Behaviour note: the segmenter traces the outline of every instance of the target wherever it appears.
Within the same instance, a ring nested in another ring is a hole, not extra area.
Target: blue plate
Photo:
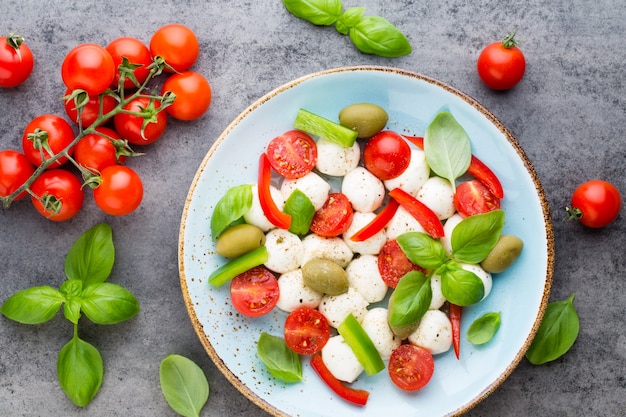
[[[436,80],[411,72],[387,67],[349,67],[329,70],[308,75],[285,84],[256,101],[232,122],[210,148],[198,170],[189,191],[182,218],[179,240],[179,266],[182,291],[191,321],[207,353],[227,378],[248,398],[270,414],[278,416],[380,416],[391,412],[396,415],[425,416],[457,415],[467,411],[492,392],[508,377],[525,353],[539,325],[548,302],[554,262],[553,232],[546,199],[537,175],[523,150],[508,130],[487,110],[465,94]],[[502,207],[507,215],[504,233],[514,234],[525,241],[524,253],[510,269],[495,276],[492,292],[486,300],[464,310],[460,361],[451,350],[435,357],[435,375],[424,389],[414,393],[403,392],[392,384],[386,372],[370,377],[363,375],[353,386],[370,391],[368,404],[361,408],[345,402],[328,389],[309,366],[307,360],[303,361],[305,382],[291,385],[283,384],[270,376],[256,355],[256,342],[262,331],[281,336],[286,314],[277,309],[269,315],[255,319],[246,318],[236,313],[230,304],[228,286],[215,288],[208,284],[207,277],[225,261],[215,253],[210,231],[210,217],[216,203],[230,187],[245,183],[256,183],[258,158],[272,138],[292,128],[298,109],[303,108],[334,120],[342,108],[357,102],[373,102],[386,109],[390,116],[387,128],[406,134],[422,135],[429,122],[442,109],[449,110],[469,134],[475,155],[493,169],[501,180],[506,194]],[[494,339],[484,346],[473,346],[465,340],[464,333],[473,320],[488,311],[501,311],[502,324]]]

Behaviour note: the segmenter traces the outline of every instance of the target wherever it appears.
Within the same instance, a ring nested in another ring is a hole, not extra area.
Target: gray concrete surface
[[[487,107],[513,132],[535,166],[546,191],[554,221],[557,255],[551,300],[563,300],[574,292],[582,328],[577,342],[566,356],[545,366],[532,366],[525,360],[495,392],[467,414],[473,416],[621,416],[626,408],[626,278],[624,215],[605,230],[590,230],[561,220],[571,192],[582,181],[596,177],[612,181],[625,193],[626,84],[624,80],[626,17],[626,3],[618,0],[536,0],[508,2],[489,0],[450,0],[445,2],[344,0],[344,7],[365,6],[368,14],[381,14],[406,33],[414,48],[412,55],[394,60],[361,54],[333,28],[318,28],[289,14],[279,0],[156,1],[82,1],[0,0],[0,32],[18,31],[26,37],[37,61],[31,78],[20,88],[0,91],[0,148],[18,148],[22,131],[29,120],[42,113],[62,114],[60,64],[68,49],[82,42],[106,43],[125,34],[148,42],[153,32],[164,23],[181,22],[197,31],[202,53],[194,68],[208,77],[215,93],[209,113],[200,120],[186,123],[172,121],[165,137],[128,164],[144,177],[145,197],[140,209],[128,217],[115,218],[99,213],[90,197],[78,217],[60,224],[44,220],[25,200],[0,213],[0,300],[32,285],[58,285],[63,278],[63,258],[76,236],[102,220],[112,225],[117,254],[112,280],[137,294],[142,312],[130,321],[112,326],[81,325],[81,334],[99,348],[105,361],[105,378],[99,393],[85,410],[74,407],[57,384],[55,360],[58,351],[72,334],[61,314],[45,325],[23,326],[0,316],[0,416],[173,416],[161,394],[158,381],[159,362],[169,353],[178,353],[194,359],[207,374],[212,391],[203,416],[262,416],[267,415],[233,388],[212,363],[192,329],[183,302],[178,281],[177,248],[179,224],[186,193],[198,165],[216,137],[250,103],[272,89],[298,76],[328,68],[360,64],[390,65],[419,72],[461,89]],[[480,48],[516,28],[529,64],[524,80],[514,89],[503,94],[486,89],[474,70]]]

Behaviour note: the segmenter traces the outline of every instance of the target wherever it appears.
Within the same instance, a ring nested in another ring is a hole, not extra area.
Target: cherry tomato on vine
[[[159,56],[165,60],[167,65],[171,66],[176,72],[183,72],[187,70],[194,64],[198,57],[199,53],[199,42],[194,32],[186,26],[179,24],[169,24],[158,29],[153,35],[150,41],[149,48],[153,57]]]
[[[122,154],[118,154],[118,150],[111,140],[120,140],[119,135],[112,129],[104,127],[97,127],[95,133],[87,134],[77,142],[74,148],[74,158],[79,165],[97,172],[102,172],[106,167],[123,163],[126,159],[126,155]]]
[[[77,46],[68,52],[62,63],[61,72],[62,78],[64,83],[69,90],[81,89],[86,91],[89,96],[96,96],[104,92],[113,82],[117,69],[110,54],[106,49],[99,45],[95,44],[86,43]]]
[[[15,34],[11,33],[6,36],[0,37],[0,87],[14,87],[20,85],[28,78],[32,71],[34,66],[34,60],[32,52],[28,46],[24,42],[24,38]]]
[[[276,306],[279,296],[279,288],[277,280],[273,274],[264,267],[260,266],[251,269],[235,277],[231,282],[230,287],[231,301],[236,310],[242,314],[251,317],[258,317],[268,313]]]
[[[478,73],[483,82],[489,87],[496,90],[507,90],[513,87],[522,79],[525,72],[526,63],[524,55],[518,46],[518,42],[514,39],[515,31],[505,37],[501,42],[494,42],[486,46],[479,56],[477,64]]]
[[[478,180],[470,180],[457,185],[454,197],[454,204],[457,211],[464,217],[486,213],[500,208],[500,199],[493,195],[484,183]]]
[[[365,145],[363,153],[363,159],[366,169],[381,180],[388,180],[399,176],[408,166],[410,161],[411,151],[409,146],[402,136],[392,131],[382,131],[369,139]]]
[[[114,40],[110,43],[105,48],[110,54],[117,69],[112,85],[118,87],[120,76],[119,65],[122,64],[124,58],[128,59],[128,64],[139,65],[131,71],[134,76],[137,83],[136,85],[129,73],[124,80],[124,88],[131,88],[138,87],[148,78],[150,71],[149,67],[152,62],[152,57],[148,48],[143,42],[138,39],[131,37],[122,37]]]
[[[102,115],[106,114],[113,110],[118,103],[114,97],[107,95],[91,96],[83,107],[81,114],[81,122],[83,127],[89,127],[98,119],[101,104],[102,102]],[[73,122],[78,123],[78,111],[74,99],[69,99],[64,101],[64,107],[67,115]],[[71,95],[71,90],[66,90],[66,96]]]
[[[124,108],[125,111],[141,113],[143,115],[131,114],[125,112],[116,114],[113,119],[114,121],[115,129],[122,138],[127,140],[130,144],[137,145],[147,145],[153,143],[162,136],[167,126],[167,114],[163,111],[158,111],[162,104],[157,100],[151,100],[145,97],[138,97],[129,102]],[[145,120],[149,122],[143,126]]]
[[[619,214],[622,206],[622,198],[617,188],[612,184],[606,181],[600,180],[590,180],[579,185],[572,194],[571,206],[566,208],[568,215],[567,219],[576,220],[588,227],[593,228],[600,228],[606,226],[614,221]]]
[[[10,195],[26,182],[34,172],[35,168],[25,155],[15,150],[2,150],[0,153],[0,197],[6,197]],[[17,196],[15,200],[23,198],[27,192],[22,192]]]
[[[40,176],[36,178],[30,188],[33,193],[40,198],[31,195],[31,201],[38,212],[48,219],[59,222],[67,220],[73,217],[79,212],[82,207],[84,199],[84,193],[81,182],[76,175],[65,169],[58,168],[44,171]]]
[[[135,210],[141,203],[143,196],[143,184],[138,174],[130,168],[120,165],[112,165],[101,170],[99,184],[93,191],[96,204],[102,211],[110,215],[119,216],[127,215]]]
[[[35,118],[26,126],[22,138],[22,146],[25,154],[28,159],[33,165],[38,166],[43,163],[41,152],[43,152],[44,158],[46,160],[61,152],[73,142],[75,135],[71,125],[66,120],[59,116],[51,114],[45,114]],[[56,168],[64,164],[68,159],[63,155],[48,167],[51,168]],[[71,155],[74,152],[72,148],[67,152]]]
[[[173,117],[180,120],[193,120],[202,116],[210,106],[212,94],[211,88],[209,82],[201,74],[191,71],[181,73],[173,74],[164,82],[162,89],[162,94],[169,91],[175,94],[176,98],[174,102],[166,108],[167,113]]]

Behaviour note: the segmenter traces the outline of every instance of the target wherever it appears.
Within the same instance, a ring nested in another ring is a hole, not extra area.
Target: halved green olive
[[[224,231],[218,238],[216,244],[216,251],[219,255],[230,258],[234,258],[242,255],[252,250],[259,248],[265,244],[265,235],[262,230],[255,226],[248,224],[239,224],[231,227]]]
[[[339,120],[341,125],[350,129],[357,131],[357,138],[368,138],[373,136],[384,128],[388,120],[388,114],[383,108],[375,104],[369,103],[358,103],[347,106],[339,112]]]
[[[399,339],[403,340],[409,337],[417,328],[419,324],[419,320],[412,324],[405,326],[400,327],[394,326],[390,323],[390,318],[393,304],[394,300],[394,293],[392,293],[389,298],[388,305],[388,311],[387,309],[388,314],[387,319],[389,327],[394,335]]]
[[[523,248],[523,241],[516,236],[503,234],[489,254],[481,263],[481,267],[486,271],[492,273],[498,273],[504,271],[509,267],[517,260],[521,253]]]
[[[348,292],[349,284],[347,274],[341,266],[332,261],[324,259],[312,259],[302,266],[302,274],[305,285],[316,291],[329,295],[338,295]]]

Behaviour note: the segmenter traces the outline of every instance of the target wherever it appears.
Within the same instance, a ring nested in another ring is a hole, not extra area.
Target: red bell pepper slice
[[[374,219],[349,238],[353,241],[358,242],[366,240],[373,236],[385,227],[393,217],[397,211],[399,204],[395,199],[390,199],[386,207],[379,212]]]
[[[407,139],[410,142],[421,149],[425,148],[424,147],[424,139],[423,137],[419,137],[413,136],[403,135],[403,137]]]
[[[457,359],[460,359],[460,349],[461,327],[462,307],[458,305],[450,303],[449,306],[449,318],[451,323],[452,333],[452,342],[454,351]]]
[[[311,366],[324,382],[327,386],[343,399],[354,404],[362,406],[366,405],[369,396],[369,392],[365,390],[359,390],[346,386],[333,375],[324,363],[320,353],[316,353],[311,358]]]
[[[440,238],[445,235],[442,223],[434,212],[428,207],[410,194],[399,188],[395,188],[388,193],[394,199],[415,218],[429,235],[434,238]]]
[[[271,180],[271,167],[269,159],[266,153],[262,153],[259,159],[258,182],[258,192],[260,204],[265,215],[272,224],[279,228],[288,230],[291,224],[292,217],[289,215],[281,211],[272,199],[270,190]]]

